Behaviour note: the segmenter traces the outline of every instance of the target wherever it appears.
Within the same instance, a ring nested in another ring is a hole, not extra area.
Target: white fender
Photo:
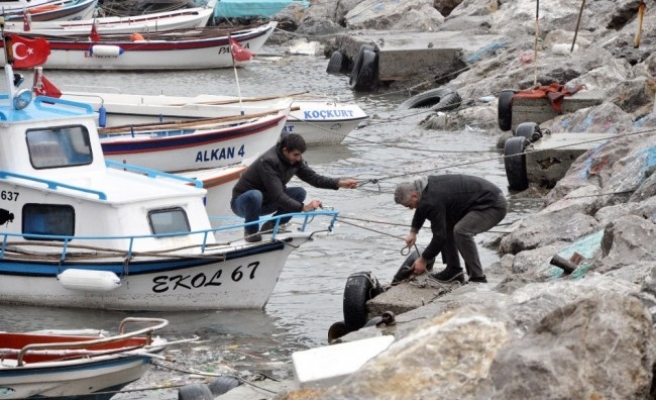
[[[63,287],[69,290],[92,291],[99,291],[104,292],[111,291],[121,286],[121,280],[117,275],[109,271],[100,271],[76,269],[70,268],[72,269],[67,269],[57,276],[59,281]]]
[[[122,48],[118,46],[114,45],[100,45],[96,44],[91,47],[90,54],[97,56],[119,56],[124,52]]]

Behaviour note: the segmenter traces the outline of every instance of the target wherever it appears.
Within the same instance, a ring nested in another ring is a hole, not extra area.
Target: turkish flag
[[[13,55],[13,67],[16,69],[23,69],[30,68],[44,64],[50,54],[50,46],[48,41],[43,38],[31,39],[26,38],[16,35],[10,35],[10,41],[5,43],[11,43],[11,52]]]
[[[34,88],[34,92],[38,95],[60,98],[62,93],[57,87],[44,76],[41,76],[41,86]]]
[[[233,60],[239,62],[245,62],[250,61],[254,57],[253,53],[243,47],[233,38],[229,35],[229,39]]]

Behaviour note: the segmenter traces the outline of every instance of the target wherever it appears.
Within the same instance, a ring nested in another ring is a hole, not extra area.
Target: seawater
[[[8,306],[0,306],[0,330],[16,331],[46,329],[97,328],[115,331],[120,320],[128,316],[160,316],[170,319],[170,325],[160,333],[171,340],[200,335],[200,342],[172,347],[165,353],[175,359],[176,363],[158,362],[167,367],[156,367],[128,389],[135,389],[185,384],[195,380],[189,373],[225,373],[239,375],[262,373],[281,379],[291,377],[290,355],[294,351],[327,344],[327,329],[332,323],[342,320],[342,296],[347,277],[354,272],[371,271],[383,284],[388,283],[405,258],[400,252],[404,245],[402,238],[408,231],[413,212],[393,202],[394,184],[426,174],[461,173],[476,175],[490,180],[507,193],[507,185],[501,153],[495,149],[497,133],[468,129],[458,132],[423,130],[417,124],[429,114],[424,110],[398,110],[398,105],[409,97],[408,93],[353,93],[345,75],[330,75],[325,72],[328,61],[322,57],[285,55],[283,47],[265,47],[266,56],[258,56],[247,68],[198,71],[164,72],[92,72],[44,71],[57,86],[72,90],[89,87],[96,91],[119,91],[123,93],[181,95],[216,94],[254,96],[308,92],[333,96],[343,101],[356,101],[371,118],[347,137],[341,145],[309,149],[304,156],[310,165],[321,174],[372,181],[356,190],[341,189],[337,191],[316,189],[294,180],[291,185],[301,184],[308,189],[310,199],[319,198],[324,205],[340,211],[340,219],[331,235],[320,235],[291,254],[265,310],[168,313],[135,313]],[[134,399],[148,397],[177,398],[175,389],[151,391],[138,391],[117,395],[116,399]],[[493,239],[494,232],[477,236],[483,265],[487,266],[498,260],[496,253],[480,244]],[[530,211],[534,204],[511,203],[511,210],[504,222],[509,222]],[[425,246],[430,240],[430,230],[427,225],[419,235],[418,243]]]

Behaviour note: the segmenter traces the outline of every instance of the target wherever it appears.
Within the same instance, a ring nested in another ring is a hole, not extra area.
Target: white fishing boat
[[[309,146],[339,144],[353,130],[369,116],[355,103],[345,103],[335,99],[302,93],[279,96],[246,97],[240,98],[234,96],[202,95],[192,97],[157,95],[142,95],[96,92],[91,89],[84,91],[61,90],[46,79],[47,85],[43,85],[42,71],[37,68],[34,81],[34,90],[38,93],[44,93],[66,99],[83,101],[92,105],[97,113],[103,108],[105,117],[100,125],[108,127],[132,124],[151,123],[157,121],[179,121],[198,118],[213,118],[262,113],[284,107],[291,101],[291,108],[282,133],[297,133],[303,136]]]
[[[22,21],[9,21],[5,23],[5,32],[16,33],[26,36],[39,36],[60,37],[89,35],[94,26],[98,35],[108,35],[159,32],[174,30],[205,27],[214,12],[213,7],[216,1],[212,0],[204,7],[187,8],[170,11],[127,17],[103,17],[90,19],[70,20],[35,21],[26,23]]]
[[[145,167],[167,172],[178,172],[188,170],[222,167],[238,163],[266,151],[277,143],[290,108],[285,109],[251,116],[239,116],[208,119],[199,119],[182,122],[161,123],[104,128],[99,130],[101,146],[106,159]]]
[[[2,399],[49,398],[67,399],[78,398],[92,398],[96,400],[108,400],[128,384],[141,378],[149,369],[153,358],[167,346],[167,341],[152,334],[168,324],[167,320],[159,318],[127,318],[120,322],[117,335],[109,335],[99,330],[92,334],[86,329],[82,331],[67,330],[28,332],[0,332],[0,390]],[[125,329],[129,324],[131,330]],[[143,327],[135,330],[139,325]]]
[[[67,20],[87,19],[92,17],[98,0],[55,0],[53,1],[30,1],[26,3],[21,1],[19,6],[6,6],[6,2],[0,2],[0,9],[2,11],[5,21],[20,21],[20,23],[34,21],[44,21]]]
[[[50,53],[43,67],[51,69],[76,70],[134,70],[138,71],[151,70],[191,70],[223,68],[246,65],[249,61],[233,61],[230,38],[236,41],[243,48],[255,53],[262,47],[275,28],[276,21],[250,28],[228,30],[214,27],[196,28],[191,30],[144,33],[136,41],[133,35],[106,35],[94,40],[86,34],[82,37],[74,36],[48,38]],[[0,51],[0,66],[6,62],[4,52]]]
[[[40,96],[31,101],[32,90],[16,91],[13,87],[13,71],[6,65],[5,76],[11,92],[0,100],[0,185],[0,303],[129,310],[183,310],[261,308],[266,304],[290,252],[322,231],[331,231],[338,213],[331,211],[292,214],[304,231],[265,233],[261,242],[245,242],[243,223],[213,229],[204,203],[206,192],[198,180],[192,186],[171,182],[185,178],[145,168],[105,160],[97,130],[94,112],[90,105],[67,100]],[[326,223],[311,232],[309,222],[321,223],[321,218]]]

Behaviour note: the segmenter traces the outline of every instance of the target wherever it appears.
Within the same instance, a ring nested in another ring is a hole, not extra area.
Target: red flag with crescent
[[[16,35],[11,35],[11,52],[13,55],[13,67],[17,69],[23,69],[30,68],[44,64],[50,54],[50,45],[48,41],[43,38],[31,39],[26,38]]]
[[[229,40],[232,54],[234,61],[239,62],[245,62],[249,61],[254,57],[253,53],[248,50],[240,45],[233,37],[229,36]]]

